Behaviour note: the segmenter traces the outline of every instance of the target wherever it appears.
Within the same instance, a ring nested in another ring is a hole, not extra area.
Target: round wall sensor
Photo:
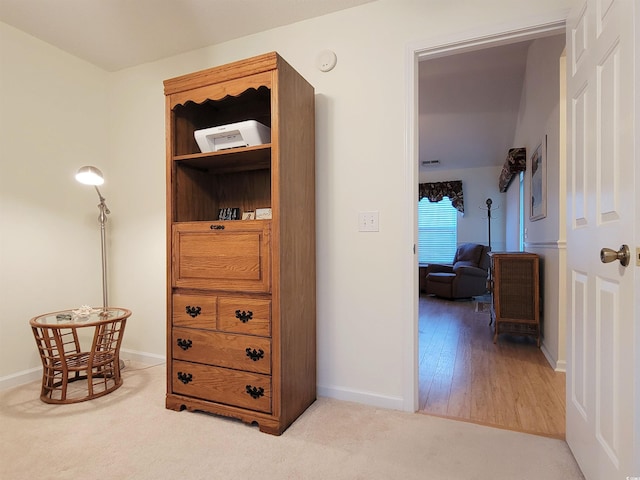
[[[323,72],[327,72],[333,69],[337,62],[337,57],[334,52],[329,50],[325,50],[320,53],[317,58],[316,63],[318,69]]]

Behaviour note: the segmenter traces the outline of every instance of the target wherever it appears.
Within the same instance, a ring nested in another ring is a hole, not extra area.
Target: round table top
[[[133,313],[127,309],[116,307],[107,307],[106,310],[101,307],[98,308],[93,308],[91,312],[87,314],[78,310],[66,310],[44,314],[35,317],[30,320],[30,325],[38,327],[57,328],[73,328],[83,326],[92,326],[127,318]]]

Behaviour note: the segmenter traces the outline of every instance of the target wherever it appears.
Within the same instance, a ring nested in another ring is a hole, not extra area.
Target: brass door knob
[[[621,265],[625,267],[628,266],[630,259],[630,250],[627,244],[623,244],[618,251],[612,249],[606,248],[602,248],[600,252],[600,258],[602,263],[609,263],[619,259]]]

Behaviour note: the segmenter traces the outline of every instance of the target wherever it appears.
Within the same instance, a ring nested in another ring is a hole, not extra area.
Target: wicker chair
[[[459,246],[454,257],[452,264],[429,264],[424,272],[426,279],[426,293],[449,299],[469,298],[487,293],[487,279],[490,262],[488,254],[490,250],[488,246],[472,243],[466,243]]]

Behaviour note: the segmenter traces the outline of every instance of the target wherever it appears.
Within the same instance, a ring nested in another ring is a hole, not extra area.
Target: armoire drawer
[[[271,374],[271,341],[267,338],[206,331],[186,328],[174,328],[172,333],[173,341],[173,358],[185,361],[207,364],[264,374]]]
[[[209,329],[216,330],[217,306],[217,296],[206,296],[178,294],[173,294],[172,319],[172,325],[177,326]]]
[[[185,362],[174,360],[173,365],[173,372],[172,385],[173,393],[267,413],[270,413],[272,408],[271,403],[272,396],[271,385],[271,378],[268,376],[218,367]]]
[[[218,304],[218,330],[229,332],[252,335],[267,336],[271,336],[271,301],[267,299],[263,299],[244,297],[219,297]]]

